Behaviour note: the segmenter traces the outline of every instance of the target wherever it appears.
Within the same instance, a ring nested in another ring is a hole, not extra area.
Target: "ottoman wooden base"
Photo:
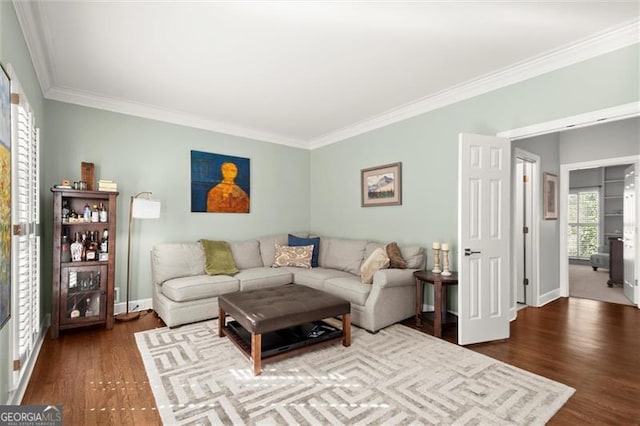
[[[262,334],[268,332],[322,319],[342,315],[342,344],[347,348],[351,343],[350,303],[342,299],[308,287],[293,285],[287,285],[277,288],[227,294],[219,297],[218,335],[223,338],[226,334],[253,363],[253,375],[261,375],[262,353]],[[234,332],[226,327],[226,317],[228,313],[251,334],[251,346],[250,351],[246,351],[239,338]],[[278,354],[267,359],[274,360],[311,350],[336,340],[336,338]]]

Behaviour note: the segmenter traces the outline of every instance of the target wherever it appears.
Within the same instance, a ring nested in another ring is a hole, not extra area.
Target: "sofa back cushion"
[[[321,238],[319,258],[319,266],[348,272],[356,275],[360,275],[360,268],[364,258],[365,250],[367,244],[367,240],[355,240],[332,238]]]
[[[287,234],[283,234],[279,235],[276,235],[259,238],[258,241],[260,253],[262,260],[263,266],[270,266],[274,263],[275,257],[275,248],[276,244],[281,245],[287,245],[288,239]]]
[[[187,243],[163,243],[155,245],[152,251],[152,279],[154,284],[159,285],[168,280],[174,278],[205,274],[205,260],[203,250],[199,242],[189,242]]]
[[[231,242],[229,243],[234,260],[237,268],[241,270],[260,267],[264,266],[262,259],[258,240],[247,240],[249,241],[235,242]]]
[[[424,269],[426,265],[426,252],[423,246],[411,245],[409,246],[399,246],[403,257],[407,264],[407,269]]]

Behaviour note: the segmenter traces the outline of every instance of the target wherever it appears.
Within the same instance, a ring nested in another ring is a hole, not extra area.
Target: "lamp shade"
[[[132,218],[147,219],[154,219],[160,217],[160,213],[161,203],[158,201],[150,200],[142,198],[133,198],[132,203],[131,212]]]

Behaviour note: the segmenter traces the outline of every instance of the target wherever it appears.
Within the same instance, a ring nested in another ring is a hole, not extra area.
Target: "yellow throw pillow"
[[[281,267],[290,266],[311,269],[311,262],[314,245],[302,246],[287,246],[275,244],[276,251],[274,264],[271,267]]]
[[[239,272],[236,266],[229,244],[225,241],[199,240],[205,253],[205,271],[210,275],[234,275]]]
[[[385,250],[381,248],[378,248],[372,252],[372,253],[363,263],[360,270],[361,274],[361,279],[362,283],[367,284],[372,284],[374,275],[378,270],[388,268],[390,264],[390,260],[387,255]]]

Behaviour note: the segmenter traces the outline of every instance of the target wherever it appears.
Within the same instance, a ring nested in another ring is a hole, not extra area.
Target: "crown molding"
[[[256,140],[263,142],[268,142],[305,149],[309,149],[308,142],[291,138],[281,135],[229,124],[190,114],[159,108],[154,106],[101,96],[93,93],[68,90],[69,89],[51,88],[44,94],[47,99],[79,105],[129,115],[165,122],[190,127]]]
[[[496,136],[517,140],[570,129],[574,129],[631,118],[640,116],[640,102],[629,103],[573,116],[536,124],[519,128],[499,132]]]
[[[308,141],[312,150],[328,145],[404,120],[495,90],[608,53],[640,42],[640,19],[636,19],[613,29],[551,51],[488,74],[396,108],[381,114],[336,131]]]
[[[48,44],[51,39],[50,26],[38,1],[12,0],[43,94],[45,98],[120,113],[243,137],[311,150],[347,139],[401,121],[516,83],[640,42],[640,18],[609,30],[549,52],[438,92],[345,127],[308,140],[295,139],[286,136],[230,124],[198,116],[118,99],[114,99],[86,92],[75,91],[56,86],[56,75]]]
[[[38,80],[43,94],[46,94],[49,89],[53,84],[54,78],[53,62],[48,53],[50,50],[47,45],[47,40],[51,40],[50,33],[50,28],[37,1],[27,1],[13,0],[13,4],[29,53],[31,57]]]

